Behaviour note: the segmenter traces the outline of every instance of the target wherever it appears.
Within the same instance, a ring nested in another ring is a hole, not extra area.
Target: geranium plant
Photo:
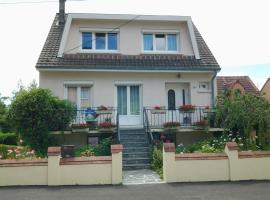
[[[180,125],[180,123],[178,122],[167,122],[163,124],[163,127],[166,128],[173,128],[181,126]]]
[[[71,128],[76,129],[82,129],[87,128],[90,126],[86,123],[80,123],[78,124],[73,124],[72,123]]]
[[[165,109],[165,106],[161,106],[155,105],[157,106],[154,106],[155,111],[156,110],[160,110]]]
[[[104,121],[106,122],[102,122],[98,124],[98,128],[105,129],[114,128],[115,126],[112,122],[108,121]]]
[[[191,104],[186,104],[179,106],[179,110],[185,112],[194,112],[195,110],[195,106]]]

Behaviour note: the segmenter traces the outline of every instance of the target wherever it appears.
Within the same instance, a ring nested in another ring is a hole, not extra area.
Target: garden
[[[219,153],[224,152],[225,144],[228,142],[237,142],[240,151],[261,151],[270,150],[270,105],[264,97],[247,94],[242,94],[237,91],[229,91],[217,97],[217,105],[215,111],[215,125],[218,127],[224,127],[224,133],[214,133],[213,137],[189,145],[179,144],[176,148],[176,153],[180,154],[189,153],[194,153],[198,152],[203,153]],[[155,141],[153,145],[153,150],[151,155],[152,161],[152,168],[162,176],[162,147],[164,142],[172,142],[165,137],[161,137],[161,141]]]

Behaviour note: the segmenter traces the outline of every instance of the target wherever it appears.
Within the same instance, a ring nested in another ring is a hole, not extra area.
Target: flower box
[[[193,125],[195,125],[194,128],[196,130],[204,130],[208,129],[209,125],[208,121],[206,120],[202,120],[197,122]]]
[[[90,131],[89,130],[89,125],[86,123],[82,123],[80,124],[72,124],[71,127],[73,133],[86,132]]]
[[[151,114],[165,114],[166,113],[165,106],[156,106],[151,110]]]
[[[183,105],[179,106],[178,110],[181,112],[191,113],[195,112],[195,106],[190,104],[185,104],[187,105]]]
[[[178,122],[167,122],[163,124],[164,129],[169,130],[178,130],[180,127],[180,123]]]

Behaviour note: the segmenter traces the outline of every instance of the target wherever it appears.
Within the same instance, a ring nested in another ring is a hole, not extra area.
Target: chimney
[[[64,25],[65,23],[65,4],[66,0],[59,0],[59,25]]]

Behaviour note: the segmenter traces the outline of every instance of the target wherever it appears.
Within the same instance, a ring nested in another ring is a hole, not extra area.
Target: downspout
[[[212,108],[216,107],[215,106],[215,86],[214,81],[217,75],[217,71],[214,71],[214,74],[211,80],[212,95]]]

